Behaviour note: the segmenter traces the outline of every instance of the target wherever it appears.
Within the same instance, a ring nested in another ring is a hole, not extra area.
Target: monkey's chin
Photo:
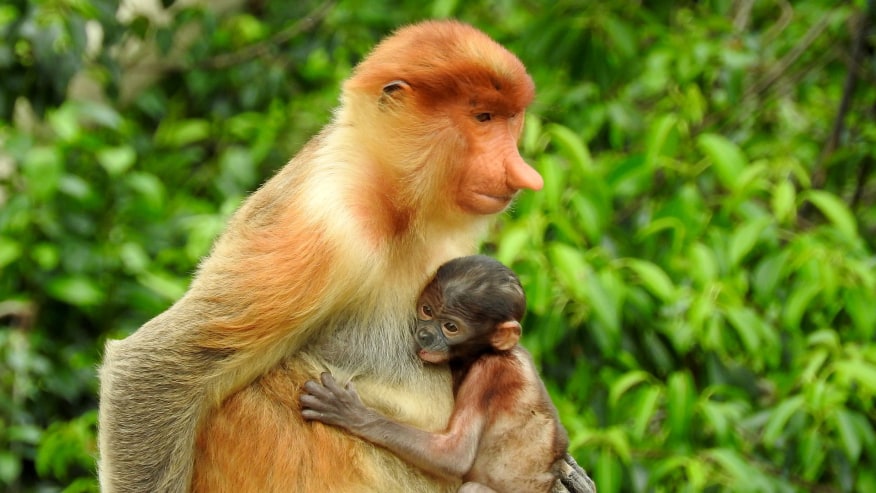
[[[418,355],[421,360],[431,363],[436,364],[443,363],[448,360],[448,355],[445,353],[440,353],[430,352],[424,349],[419,349]]]

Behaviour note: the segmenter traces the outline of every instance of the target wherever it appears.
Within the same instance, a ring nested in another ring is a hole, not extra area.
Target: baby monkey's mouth
[[[418,354],[421,360],[431,363],[442,363],[447,361],[448,357],[446,353],[442,352],[431,352],[425,349],[419,349]]]

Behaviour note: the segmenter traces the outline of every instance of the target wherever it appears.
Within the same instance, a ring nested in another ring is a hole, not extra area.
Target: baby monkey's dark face
[[[430,363],[442,363],[453,359],[474,358],[493,349],[505,349],[496,347],[496,332],[502,324],[511,321],[516,324],[522,316],[525,308],[525,299],[518,280],[512,271],[497,261],[483,256],[473,256],[455,259],[441,266],[435,276],[423,291],[418,301],[417,326],[415,332],[415,338],[420,348],[418,357]]]

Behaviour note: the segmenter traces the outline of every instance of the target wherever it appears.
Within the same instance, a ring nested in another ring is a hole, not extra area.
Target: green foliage
[[[481,27],[523,57],[539,88],[520,147],[546,180],[543,192],[523,194],[491,235],[485,249],[519,272],[530,298],[524,341],[539,361],[571,438],[573,452],[602,491],[876,491],[876,206],[876,83],[873,2],[577,2],[397,2],[391,7],[355,0],[333,2],[252,2],[225,10],[204,1],[201,7],[170,5],[164,15],[117,8],[115,1],[15,0],[0,7],[0,488],[9,491],[95,491],[96,368],[105,339],[125,336],[182,295],[196,265],[241,199],[278,168],[328,120],[342,79],[374,42],[398,25],[433,16],[454,16]]]

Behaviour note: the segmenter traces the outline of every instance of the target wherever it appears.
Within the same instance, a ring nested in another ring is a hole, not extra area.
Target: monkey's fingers
[[[336,398],[336,393],[329,388],[313,380],[305,382],[301,396],[302,397],[309,395],[322,401],[329,401]]]
[[[323,372],[320,376],[320,380],[325,387],[331,390],[331,391],[336,394],[343,390],[338,386],[338,385],[332,375],[328,372]]]
[[[356,402],[360,401],[358,394],[352,381],[348,382],[343,388],[338,384],[330,373],[325,372],[320,375],[323,385],[338,399],[346,401],[350,400]]]
[[[322,417],[323,417],[329,414],[335,414],[337,410],[337,405],[335,401],[330,398],[326,399],[321,397],[309,394],[302,394],[299,398],[299,402],[301,406],[303,415],[307,416],[317,414]]]

